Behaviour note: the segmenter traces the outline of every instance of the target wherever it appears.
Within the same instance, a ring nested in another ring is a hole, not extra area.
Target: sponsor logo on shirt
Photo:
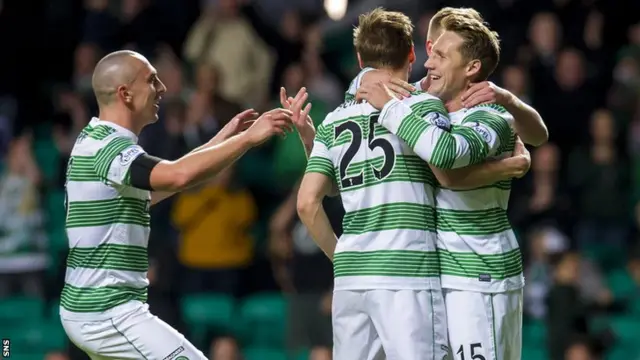
[[[163,359],[164,360],[173,360],[171,359],[180,360],[188,360],[188,358],[184,356],[179,356],[181,357],[176,358],[177,355],[181,353],[185,350],[183,346],[181,346],[179,347]]]
[[[491,143],[493,139],[493,136],[491,131],[484,125],[476,122],[476,123],[471,126],[473,130],[479,134],[483,139],[486,143]]]
[[[136,146],[129,147],[131,148],[126,149],[119,154],[119,161],[122,166],[125,166],[132,162],[142,151],[140,147]]]
[[[446,117],[441,114],[436,112],[432,112],[432,113],[427,114],[426,119],[429,123],[443,130],[448,131],[451,129],[451,125],[449,120]]]

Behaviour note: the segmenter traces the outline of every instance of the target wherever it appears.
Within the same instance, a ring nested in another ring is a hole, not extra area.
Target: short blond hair
[[[413,33],[414,27],[409,17],[402,13],[384,10],[383,8],[377,8],[369,12],[359,16],[359,24],[354,30],[353,36],[354,46],[361,59],[363,66],[368,66],[376,68],[389,67],[393,69],[399,69],[405,66],[409,55],[413,47]]]
[[[487,25],[475,19],[470,18],[467,16],[451,15],[444,18],[442,22],[443,30],[455,33],[463,39],[463,43],[460,47],[460,52],[463,58],[468,61],[479,60],[481,64],[481,68],[475,80],[485,80],[495,71],[500,59],[500,41],[497,32],[490,30]]]
[[[465,16],[469,18],[474,19],[480,22],[484,22],[483,18],[479,12],[472,8],[461,8],[445,7],[436,12],[431,19],[429,23],[428,34],[431,38],[430,40],[434,41],[442,34],[443,30],[442,23],[443,19],[447,17],[452,15]]]

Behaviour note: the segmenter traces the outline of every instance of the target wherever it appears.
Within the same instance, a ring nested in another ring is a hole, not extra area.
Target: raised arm
[[[535,109],[524,102],[508,90],[502,88],[489,81],[486,81],[472,85],[462,96],[463,105],[468,108],[487,103],[494,103],[502,106],[515,118],[514,125],[515,130],[525,143],[535,146],[539,146],[547,142],[549,137],[548,130],[541,116]]]
[[[141,189],[171,193],[186,189],[212,177],[236,160],[249,149],[265,141],[271,136],[284,133],[283,129],[290,126],[290,111],[282,109],[277,109],[264,114],[245,132],[221,143],[192,152],[175,161],[163,160],[149,155],[138,145],[128,138],[122,137],[115,137],[97,154],[96,159],[93,163],[93,171],[103,181],[117,185],[130,186]],[[71,169],[81,170],[82,165],[71,162]]]

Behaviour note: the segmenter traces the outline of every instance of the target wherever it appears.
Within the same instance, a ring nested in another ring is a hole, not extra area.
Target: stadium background
[[[519,234],[526,266],[524,359],[640,359],[640,252],[637,231],[640,220],[640,63],[640,2],[632,0],[472,0],[464,1],[372,0],[350,1],[346,15],[337,21],[328,18],[320,0],[125,0],[79,0],[34,1],[0,0],[0,149],[3,160],[0,181],[0,337],[10,339],[13,360],[85,358],[68,344],[57,317],[57,300],[63,281],[67,244],[64,232],[63,193],[65,162],[76,134],[97,111],[89,88],[93,65],[106,52],[122,48],[136,49],[151,58],[168,88],[158,123],[144,130],[140,142],[152,154],[172,160],[210,138],[232,115],[247,107],[262,109],[277,106],[276,91],[281,84],[291,93],[307,85],[314,105],[312,116],[317,124],[341,100],[345,87],[357,71],[350,34],[358,14],[379,5],[408,13],[415,20],[418,61],[412,72],[413,81],[423,76],[424,38],[430,14],[442,6],[470,6],[479,10],[502,37],[503,57],[493,80],[536,107],[546,120],[551,136],[550,143],[532,151],[533,165],[528,175],[514,184],[510,208],[511,219]],[[180,330],[214,360],[328,359],[331,267],[315,247],[296,217],[292,194],[305,166],[304,153],[295,134],[255,149],[209,185],[175,197],[154,207],[150,245],[149,301],[152,312]],[[337,232],[342,214],[339,199],[325,202]]]

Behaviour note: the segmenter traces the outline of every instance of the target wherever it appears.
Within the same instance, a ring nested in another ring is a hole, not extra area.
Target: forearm
[[[525,103],[514,95],[511,95],[510,99],[504,106],[507,111],[513,116],[515,120],[514,125],[516,132],[526,144],[537,146],[541,145],[547,142],[549,137],[548,130],[540,114],[532,107]]]
[[[247,151],[251,148],[251,144],[243,133],[216,145],[204,146],[200,149],[191,152],[174,162],[175,170],[183,176],[183,180],[181,186],[175,191],[179,191],[194,186],[201,182],[209,179],[234,162]]]
[[[503,160],[495,160],[462,168],[445,170],[430,166],[438,181],[443,187],[455,190],[466,190],[478,188],[490,185],[500,181],[508,180],[514,177],[514,173],[513,166],[510,161],[504,161],[509,159]]]
[[[337,242],[337,239],[334,233],[329,220],[323,208],[321,199],[314,199],[310,200],[298,198],[298,207],[297,205],[298,214],[302,222],[307,228],[314,241],[332,262]]]
[[[308,134],[306,135],[299,133],[299,137],[304,148],[305,154],[307,159],[309,159],[309,157],[313,148],[314,137],[315,135]]]
[[[405,142],[419,157],[431,165],[441,169],[449,169],[461,167],[481,161],[488,156],[488,145],[471,128],[464,126],[457,127],[455,134],[445,129],[450,126],[447,118],[439,110],[430,111],[425,114],[418,114],[405,104],[392,98],[383,108],[378,120],[381,125]],[[422,116],[433,116],[433,119],[427,119]]]

